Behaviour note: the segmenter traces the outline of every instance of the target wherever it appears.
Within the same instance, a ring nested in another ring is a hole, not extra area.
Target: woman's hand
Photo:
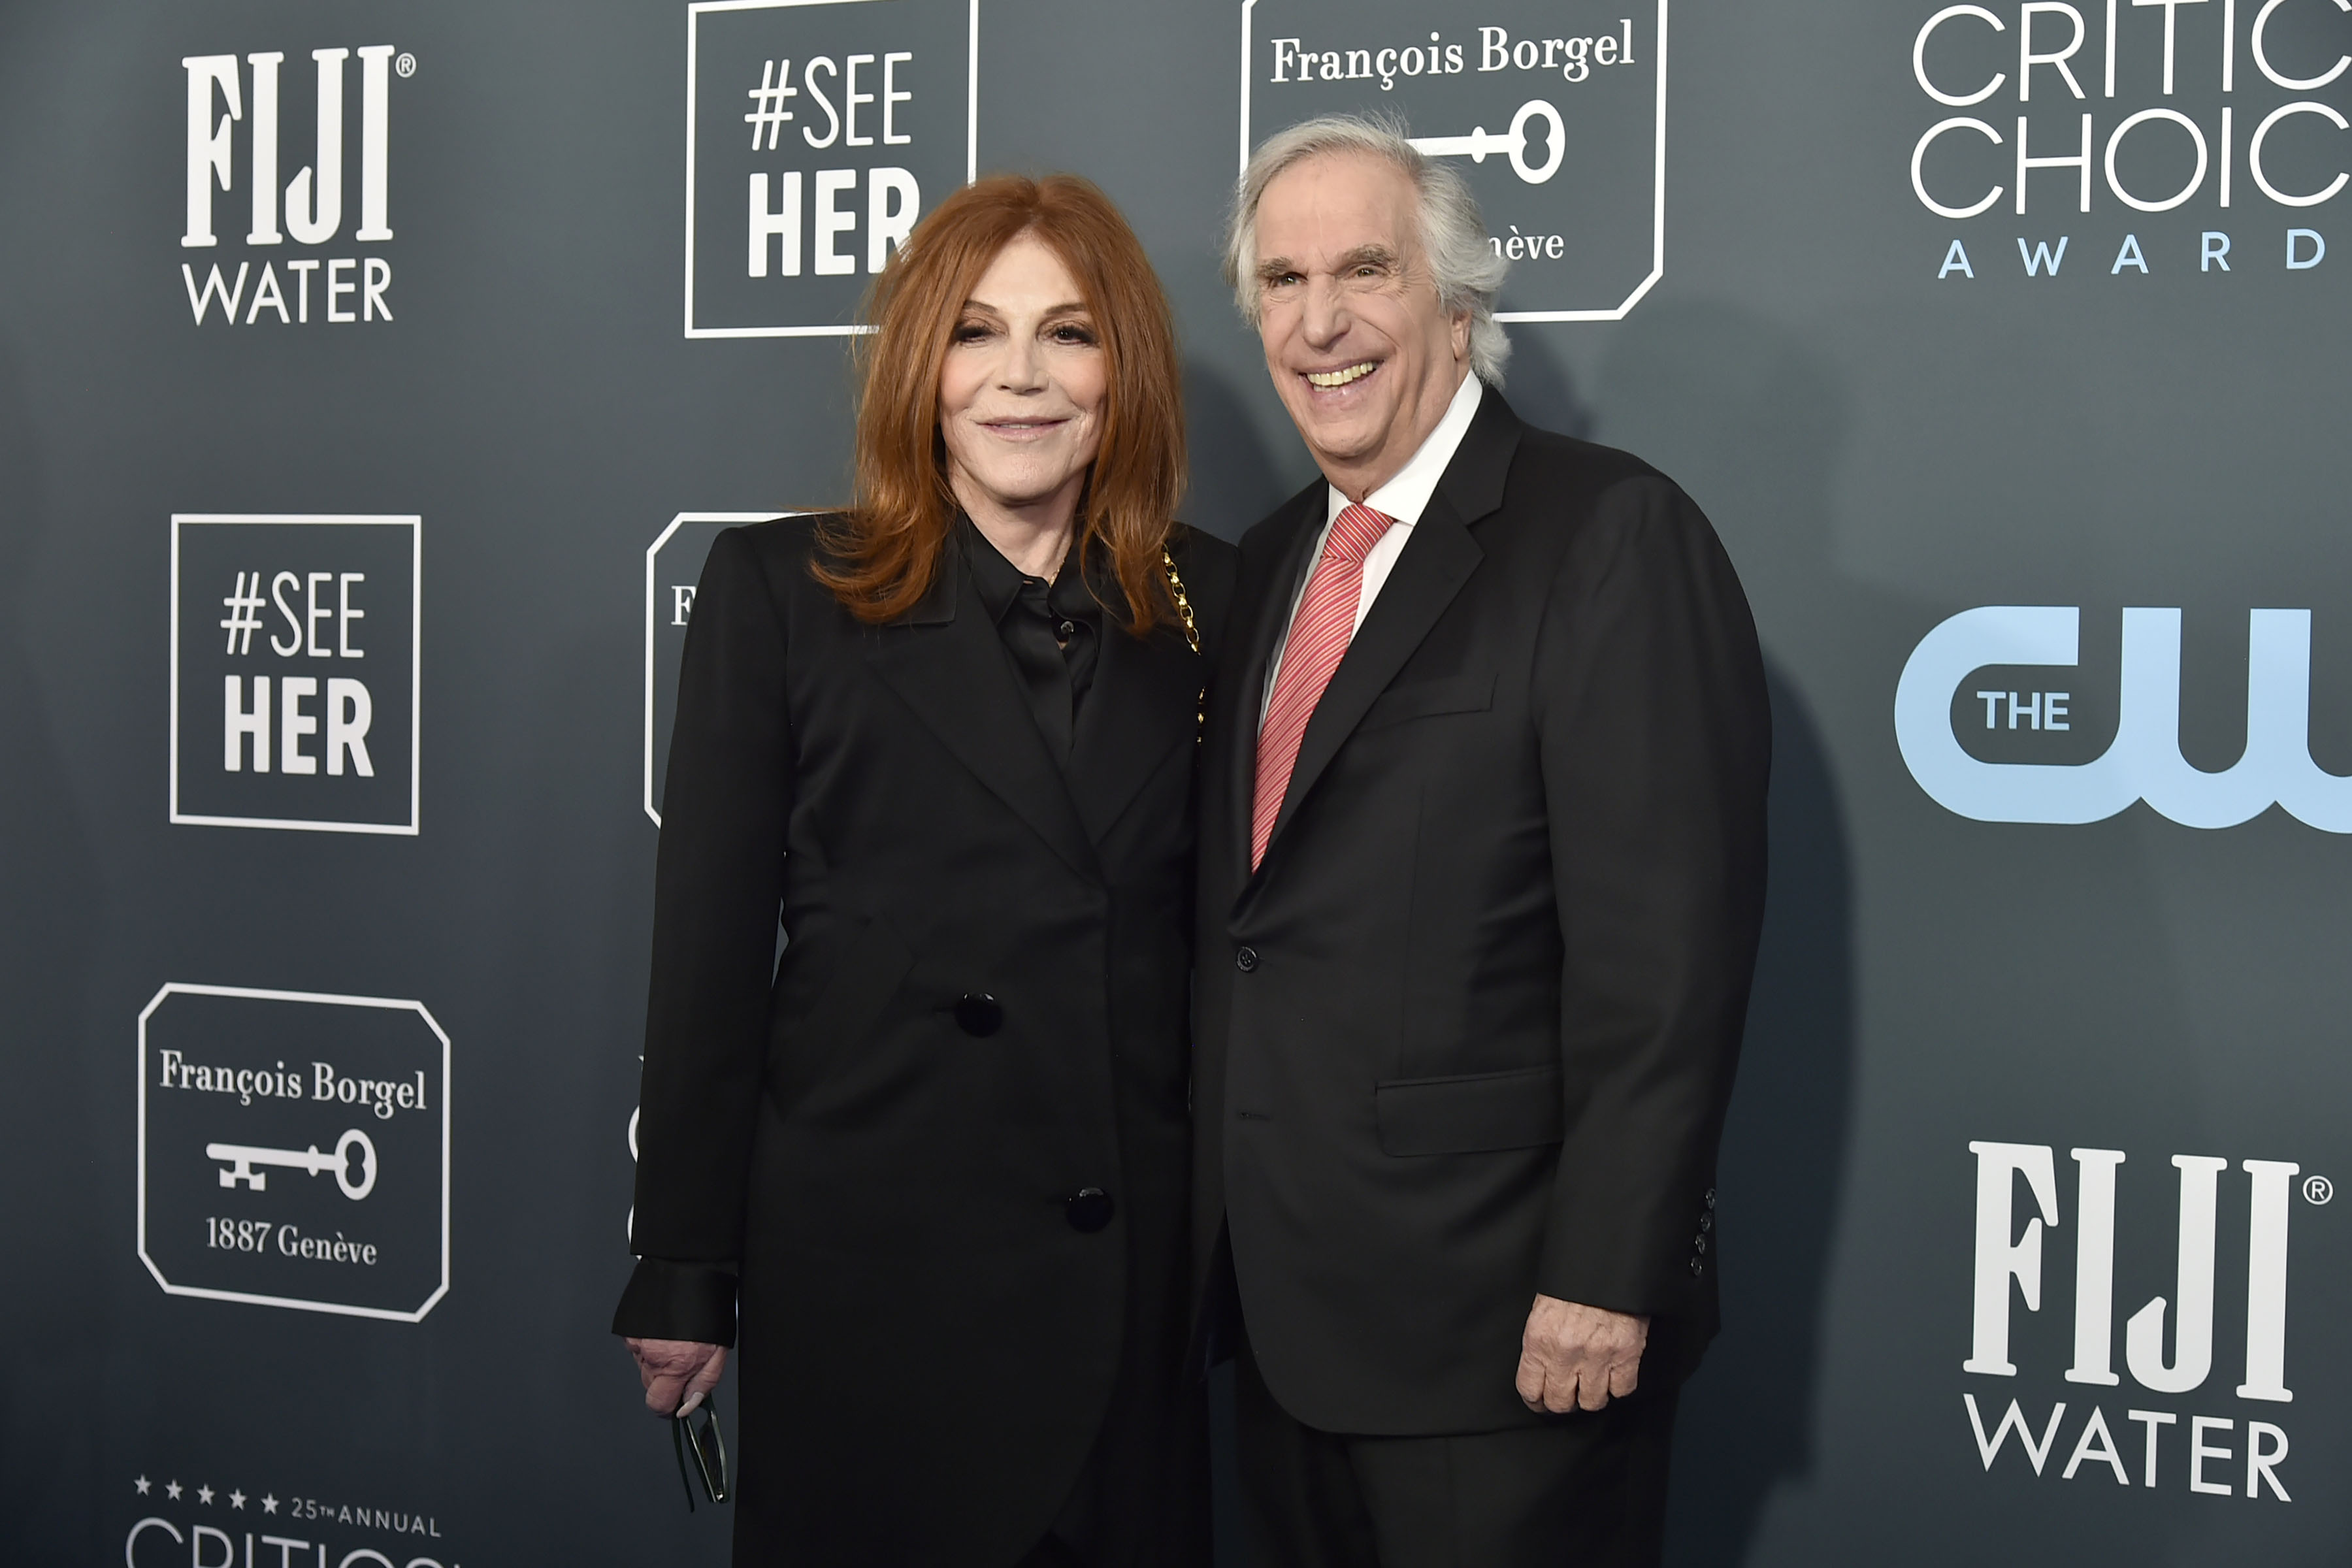
[[[659,1416],[685,1415],[699,1405],[722,1378],[728,1352],[725,1347],[712,1343],[677,1340],[625,1338],[625,1342],[637,1363],[648,1409]]]

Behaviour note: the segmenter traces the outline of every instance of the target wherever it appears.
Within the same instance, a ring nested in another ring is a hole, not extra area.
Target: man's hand
[[[1559,1414],[1580,1408],[1594,1412],[1635,1390],[1650,1323],[1648,1316],[1633,1316],[1538,1295],[1523,1334],[1523,1349],[1516,1381],[1517,1392],[1530,1409]]]
[[[626,1338],[624,1342],[638,1364],[647,1408],[658,1416],[684,1415],[697,1407],[722,1378],[728,1353],[726,1348],[713,1343],[677,1340]]]

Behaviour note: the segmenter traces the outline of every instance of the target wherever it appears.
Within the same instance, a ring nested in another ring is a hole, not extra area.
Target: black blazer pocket
[[[1381,1152],[1391,1156],[1488,1152],[1553,1145],[1563,1140],[1565,1117],[1561,1070],[1556,1064],[1502,1072],[1381,1082],[1373,1090]]]
[[[768,1078],[781,1100],[809,1079],[824,1052],[861,1040],[872,1028],[914,964],[912,952],[887,922],[869,919],[836,954],[826,984],[797,1016],[781,1015],[772,1018]]]
[[[1485,711],[1491,708],[1496,678],[1493,673],[1406,682],[1391,688],[1373,701],[1356,728],[1358,732],[1414,719],[1441,715]]]

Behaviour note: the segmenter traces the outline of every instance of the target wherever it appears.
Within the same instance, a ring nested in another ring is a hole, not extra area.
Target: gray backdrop
[[[1721,528],[1759,612],[1777,704],[1772,910],[1721,1181],[1727,1331],[1685,1402],[1672,1552],[1676,1563],[2341,1563],[2352,1435],[2351,1258],[2329,1178],[2347,1173],[2342,1016],[2352,722],[2344,363],[2352,19],[2340,0],[2042,5],[1795,0],[868,0],[825,5],[14,2],[0,16],[0,829],[7,1016],[0,1538],[12,1563],[365,1564],[720,1561],[728,1513],[685,1514],[667,1445],[604,1324],[622,1278],[665,686],[714,520],[840,500],[849,424],[842,323],[895,233],[970,170],[1076,168],[1107,186],[1146,239],[1183,318],[1195,467],[1186,516],[1232,537],[1310,475],[1214,270],[1215,230],[1244,139],[1327,107],[1392,109],[1469,173],[1513,258],[1510,398],[1532,420],[1633,448],[1683,481]]]

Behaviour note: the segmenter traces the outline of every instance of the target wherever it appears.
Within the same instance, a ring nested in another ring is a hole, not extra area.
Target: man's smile
[[[1302,373],[1308,383],[1318,388],[1330,389],[1347,385],[1370,374],[1379,367],[1379,361],[1366,360],[1342,367],[1326,371],[1312,371]]]

